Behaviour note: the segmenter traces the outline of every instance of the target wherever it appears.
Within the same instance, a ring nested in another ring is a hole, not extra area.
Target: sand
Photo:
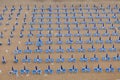
[[[89,6],[95,5],[100,6],[102,3],[104,7],[105,7],[110,4],[111,6],[115,6],[115,4],[118,4],[120,8],[120,1],[118,0],[105,0],[107,1],[101,0],[65,0],[67,1],[61,0],[45,0],[47,1],[41,0],[7,0],[9,1],[0,0],[0,13],[1,13],[5,5],[9,8],[9,12],[8,10],[4,15],[4,20],[2,21],[3,25],[1,26],[0,27],[0,32],[2,31],[4,35],[4,38],[0,40],[3,44],[4,45],[0,46],[0,57],[1,59],[3,55],[4,56],[7,62],[4,64],[0,63],[0,80],[120,80],[120,74],[117,70],[120,66],[120,62],[111,60],[112,61],[102,61],[102,56],[106,56],[105,55],[107,52],[111,58],[117,54],[115,53],[119,53],[120,49],[120,44],[113,43],[117,49],[117,52],[111,52],[107,51],[105,54],[104,52],[102,53],[98,52],[98,49],[103,45],[101,44],[94,44],[95,48],[96,46],[97,51],[93,53],[89,52],[87,52],[85,53],[86,57],[91,58],[95,53],[99,58],[100,60],[97,62],[91,62],[90,60],[87,62],[81,62],[80,63],[79,58],[82,57],[83,53],[78,53],[77,51],[73,53],[66,53],[68,52],[62,53],[52,53],[50,54],[52,58],[56,59],[57,58],[61,55],[60,54],[65,58],[65,62],[63,63],[57,63],[55,62],[51,64],[52,63],[45,63],[45,60],[48,56],[49,55],[44,52],[40,54],[38,53],[27,54],[32,60],[32,62],[30,63],[23,63],[20,61],[24,58],[25,54],[24,53],[17,55],[17,57],[19,60],[19,62],[15,64],[14,62],[13,64],[13,59],[14,55],[13,52],[16,48],[18,45],[19,49],[23,49],[22,50],[26,49],[26,47],[25,43],[28,39],[27,36],[26,36],[23,38],[19,38],[20,29],[22,28],[23,16],[24,18],[25,13],[27,14],[27,18],[26,22],[30,22],[31,18],[31,12],[32,10],[27,11],[25,7],[29,4],[30,5],[30,9],[33,9],[34,5],[36,4],[39,9],[43,4],[46,9],[49,5],[53,5],[51,6],[54,7],[57,5],[61,6],[62,8],[65,3],[69,9],[71,5],[74,4],[74,5],[77,9],[80,3],[83,7],[84,6],[87,4],[89,4]],[[22,5],[23,9],[20,16],[19,15],[19,19],[17,20],[19,24],[16,26],[16,30],[13,32],[14,36],[15,37],[11,39],[11,43],[13,43],[9,46],[7,45],[7,41],[9,37],[11,30],[16,21],[16,14],[18,11],[17,9],[12,16],[13,19],[9,22],[11,24],[9,25],[5,25],[8,20],[7,21],[8,15],[9,13],[10,15],[10,9],[13,4],[18,10],[19,6],[20,5]],[[15,75],[8,74],[11,69],[12,66],[19,71],[25,66],[31,71],[34,69],[34,66],[38,66],[42,71],[42,74],[40,75],[33,75],[30,71],[30,74],[26,75],[22,75],[21,76],[20,71],[17,76]],[[61,65],[65,68],[67,69],[67,71],[67,72],[63,74],[57,74],[56,71]],[[108,68],[111,63],[115,69],[115,72],[111,73],[107,73],[106,74],[105,69],[107,66]],[[91,72],[87,73],[83,73],[81,72],[81,68],[85,66],[86,64],[91,68]],[[72,65],[76,65],[74,66],[78,68],[78,73],[72,74],[68,72],[68,70],[68,69],[72,67]],[[49,75],[50,74],[45,74],[44,71],[47,67],[49,64],[54,71],[54,73]],[[103,70],[103,72],[101,73],[95,73],[93,70],[99,63]],[[76,59],[77,59],[76,63],[70,63],[66,60],[73,54]],[[33,60],[38,54],[43,60],[43,62],[41,63],[34,63]],[[70,46],[69,44],[67,45],[66,46],[65,41],[69,39],[68,37],[62,37],[63,42],[64,40],[64,45],[61,46],[65,49],[66,49]],[[28,23],[26,26],[25,24],[25,32],[24,30],[23,34],[26,35],[29,33],[28,29],[30,27]],[[55,50],[60,46],[55,43],[50,46]],[[87,49],[87,48],[91,47],[91,44],[84,44],[83,47]],[[78,45],[74,44],[71,46],[74,47],[76,51],[78,47],[80,47],[79,43]],[[42,37],[41,40],[45,43],[46,39],[47,41],[49,39],[46,37]],[[36,36],[35,36],[31,38],[31,41],[35,42],[37,40]],[[111,45],[113,44],[105,44],[105,46],[107,49],[113,46]],[[44,51],[48,48],[48,45],[45,45],[41,47]],[[30,48],[31,49],[33,50],[37,48],[35,45],[31,45]],[[59,39],[54,36],[54,37],[51,38],[54,42]],[[112,40],[115,40],[119,38],[111,35]],[[82,37],[83,40],[85,41],[90,38],[88,37]],[[75,41],[79,38],[74,37],[70,38],[74,41]],[[35,35],[40,32],[38,31],[33,31],[33,34]],[[88,31],[82,30],[81,31],[82,35]],[[64,30],[60,32],[62,33],[65,34],[68,32]],[[93,40],[97,40],[99,38],[97,37],[92,37]],[[110,37],[102,37],[103,40],[105,40],[109,38]],[[55,24],[51,26],[54,28],[56,28],[57,25]],[[104,25],[108,28],[110,25],[111,24],[106,24]],[[58,31],[53,31],[52,33],[55,35]],[[72,30],[71,29],[71,33],[76,33],[76,31]],[[109,33],[111,33],[115,30],[109,30],[108,29]],[[45,34],[49,33],[46,31],[41,32],[44,34]],[[77,19],[77,21],[81,22],[83,20],[81,19]],[[40,26],[38,25],[34,25],[35,28],[37,28]],[[98,32],[102,33],[106,32],[101,30]],[[73,22],[74,20],[75,19],[70,19],[70,22]],[[83,27],[84,26],[83,24],[79,24],[79,26]],[[118,23],[113,26],[119,27]],[[95,31],[91,30],[90,31],[91,33],[95,33]],[[54,19],[51,21],[55,22],[58,20]],[[47,27],[49,26],[45,24],[45,25],[41,27]],[[89,27],[92,27],[93,25],[94,24],[90,24]],[[64,19],[61,19],[61,22],[64,22]],[[45,19],[44,22],[46,22],[49,20]],[[66,25],[62,24],[61,27],[63,27]],[[97,26],[99,27],[102,25],[98,24]],[[51,15],[54,17],[57,15]],[[95,21],[98,21],[98,19],[95,19]],[[111,19],[111,21],[114,21],[114,19]],[[74,27],[74,25],[71,25],[71,27]],[[87,19],[86,21],[91,21]],[[85,16],[88,16],[86,13]],[[60,16],[64,16],[63,14]],[[106,21],[105,19],[102,21]],[[102,14],[99,15],[103,16]],[[75,11],[78,12],[78,10]],[[116,31],[119,32],[119,30]],[[81,15],[76,15],[79,16]],[[92,15],[95,16],[97,15]],[[113,15],[108,15],[111,16]],[[120,14],[119,17],[120,19]]]

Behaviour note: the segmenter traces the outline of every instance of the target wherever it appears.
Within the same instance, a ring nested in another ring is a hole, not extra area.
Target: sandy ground
[[[73,53],[68,53],[66,52],[61,55],[66,59],[64,63],[57,63],[55,62],[51,64],[52,63],[45,63],[45,59],[49,56],[44,52],[40,54],[34,53],[30,54],[26,54],[32,59],[32,62],[23,64],[21,61],[25,54],[23,53],[19,55],[17,55],[17,57],[19,60],[19,62],[17,64],[13,63],[13,58],[14,56],[13,51],[15,50],[16,46],[20,46],[18,47],[23,50],[26,49],[26,45],[24,44],[28,39],[25,35],[25,37],[20,39],[19,36],[20,30],[22,26],[23,18],[26,12],[27,16],[27,18],[26,22],[30,22],[31,18],[31,14],[32,10],[27,11],[25,7],[29,4],[30,5],[30,9],[34,9],[33,8],[35,4],[40,8],[42,4],[46,9],[49,5],[53,5],[51,6],[54,7],[57,5],[61,6],[62,8],[64,4],[67,4],[68,9],[73,3],[74,5],[77,9],[80,3],[83,7],[84,6],[87,4],[89,4],[89,6],[95,5],[100,6],[102,3],[104,7],[105,7],[110,4],[112,7],[116,5],[114,4],[118,4],[120,8],[120,1],[118,0],[112,1],[114,0],[105,0],[107,1],[102,0],[98,1],[100,0],[65,0],[67,1],[61,0],[45,0],[47,1],[41,0],[10,0],[8,1],[0,0],[0,12],[1,14],[5,4],[10,9],[12,5],[15,5],[16,8],[19,8],[19,4],[23,6],[23,9],[20,16],[19,15],[19,19],[17,20],[19,24],[16,27],[16,31],[13,32],[14,36],[15,37],[11,39],[12,44],[9,46],[7,45],[7,41],[9,37],[11,30],[16,21],[16,12],[17,14],[18,10],[15,11],[12,17],[13,18],[10,22],[9,20],[10,25],[6,26],[6,22],[8,22],[7,17],[8,19],[8,14],[10,14],[10,11],[7,11],[4,15],[5,19],[2,21],[3,25],[1,26],[0,27],[0,32],[2,31],[4,35],[4,38],[0,40],[3,44],[4,45],[0,46],[0,58],[4,55],[8,63],[4,64],[0,63],[0,70],[3,72],[0,72],[0,80],[120,80],[120,74],[117,70],[120,66],[120,62],[111,60],[112,61],[108,61],[104,62],[101,60],[102,56],[105,56],[106,53],[101,53],[97,51],[93,53],[88,52],[84,53],[86,54],[86,57],[91,58],[95,54],[100,58],[99,62],[90,62],[90,60],[87,62],[81,62],[80,63],[79,58],[82,57],[83,53],[78,53],[77,51]],[[11,69],[11,68],[13,65],[16,70],[16,68],[19,70],[23,68],[23,66],[26,66],[28,69],[33,70],[35,65],[36,66],[37,66],[43,71],[41,75],[33,75],[30,71],[30,74],[26,75],[21,75],[19,72],[18,76],[8,74],[8,73]],[[69,73],[68,70],[67,71],[65,74],[58,74],[55,72],[62,64],[63,66],[63,67],[67,69],[69,68],[73,65],[79,69],[79,72],[74,74]],[[47,64],[48,66],[49,64],[54,71],[54,73],[50,75],[46,75],[43,70],[47,68]],[[119,53],[120,49],[120,44],[113,43],[117,49],[117,52],[112,52],[112,53],[108,51],[109,56],[112,57],[116,55],[116,53]],[[91,72],[89,73],[83,73],[81,72],[81,68],[87,64],[91,69]],[[105,69],[107,66],[108,68],[111,63],[115,69],[115,72],[111,73],[107,73],[106,74]],[[95,73],[93,70],[99,63],[102,68],[103,68],[103,72],[101,73]],[[33,59],[38,55],[44,60],[43,61],[42,63],[33,63]],[[77,59],[76,63],[70,63],[66,60],[73,54],[76,59]],[[25,32],[24,30],[23,34],[26,35],[30,32],[28,30],[30,26],[28,24],[26,25],[25,26]],[[54,53],[49,55],[54,58],[54,59],[58,58],[61,53]],[[56,50],[59,46],[56,44],[52,44],[51,47]],[[103,45],[101,44],[94,44],[97,50]],[[87,49],[87,48],[91,47],[91,44],[84,44],[83,47]],[[76,51],[78,47],[80,47],[79,43],[78,45],[74,44],[71,46],[74,47]],[[113,44],[105,44],[105,46],[107,49],[113,46],[111,45]],[[48,48],[48,45],[45,45],[41,47],[44,51]],[[31,38],[31,41],[35,42],[37,39],[35,36]],[[44,37],[40,39],[42,39],[44,43],[49,38],[45,37]],[[66,49],[71,45],[62,45],[63,48]],[[37,48],[35,47],[37,46],[33,45],[29,47],[33,50]],[[50,38],[55,42],[55,41],[59,39],[55,37]],[[82,37],[83,40],[85,41],[90,38],[88,37]],[[114,40],[118,39],[118,37],[112,36],[112,40]],[[79,38],[76,37],[72,37],[72,40],[75,41]],[[36,31],[33,31],[34,36],[35,35],[40,32]],[[81,30],[82,35],[83,34],[87,32],[85,30]],[[62,40],[65,42],[68,38],[63,37]],[[97,40],[99,38],[97,37],[92,37],[93,40]],[[103,41],[104,40],[108,39],[108,37],[102,37]],[[67,33],[64,29],[61,33],[65,34]],[[57,25],[55,24],[51,26],[54,28],[56,28]],[[111,24],[106,24],[104,25],[108,28],[110,25]],[[108,30],[110,34],[115,30]],[[51,32],[55,35],[58,32],[56,31]],[[45,34],[49,33],[46,31],[41,32],[44,34]],[[81,19],[77,19],[77,21],[81,22],[83,20]],[[91,25],[87,25],[91,28],[93,25],[94,24],[89,24]],[[38,25],[34,25],[35,28],[37,28],[40,26]],[[101,30],[98,32],[102,33],[106,32]],[[70,19],[70,22],[73,22],[74,20],[75,19]],[[113,26],[119,27],[118,23]],[[71,33],[76,33],[76,31],[72,30]],[[95,33],[95,31],[91,30],[90,31],[91,33]],[[80,24],[79,24],[83,29],[84,25]],[[51,21],[56,22],[56,18]],[[48,27],[48,25],[45,25],[41,27]],[[64,19],[61,19],[61,22],[64,22]],[[96,25],[99,27],[102,25],[100,24]],[[46,22],[49,20],[45,19],[44,22]],[[62,24],[61,26],[63,27],[66,25]],[[90,22],[91,21],[87,19],[86,21]],[[8,29],[7,30],[5,33],[4,29]],[[95,19],[95,21],[100,21],[97,19]],[[111,19],[111,21],[116,21],[113,19]],[[54,17],[57,15],[51,15]],[[71,25],[71,27],[74,27],[74,25]],[[105,16],[101,14],[99,14],[102,16]],[[85,16],[88,16],[86,13]],[[60,16],[64,16],[63,14]],[[105,19],[102,21],[106,21]],[[78,12],[78,10],[75,11]],[[49,15],[44,15],[47,16]],[[68,15],[71,16],[73,15]],[[76,15],[79,16],[81,15]],[[97,15],[92,15],[95,16]],[[108,15],[111,16],[113,15]],[[120,19],[120,14],[119,17]]]

